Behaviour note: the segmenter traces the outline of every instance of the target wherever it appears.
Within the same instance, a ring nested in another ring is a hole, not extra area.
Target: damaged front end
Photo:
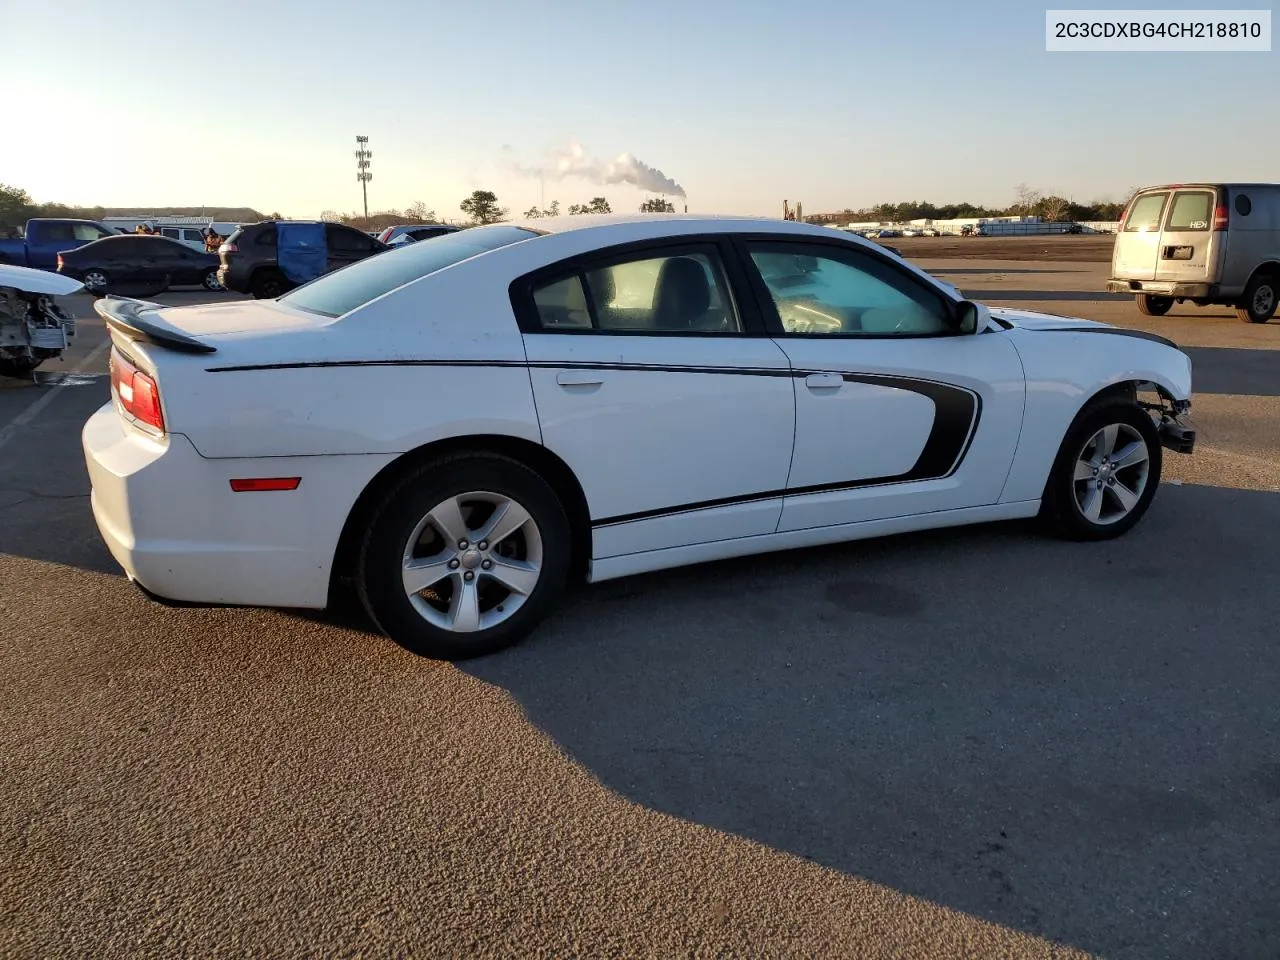
[[[75,322],[71,315],[55,302],[54,296],[75,293],[84,287],[80,282],[58,274],[22,267],[0,265],[0,376],[30,378],[38,366],[46,360],[59,357],[68,348],[70,339],[75,336]]]
[[[1196,438],[1196,430],[1185,421],[1189,414],[1191,406],[1191,399],[1177,400],[1161,389],[1151,384],[1156,402],[1148,401],[1139,396],[1136,401],[1152,414],[1162,446],[1174,452],[1190,455],[1194,449]]]

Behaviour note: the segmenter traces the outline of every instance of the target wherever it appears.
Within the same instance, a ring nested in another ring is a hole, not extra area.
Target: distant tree
[[[460,209],[471,217],[472,221],[477,224],[485,224],[498,222],[506,216],[507,209],[499,207],[495,193],[491,191],[477,190],[461,202]]]
[[[550,207],[542,211],[544,216],[553,217],[560,215],[560,208],[558,200],[554,200],[550,206]]]
[[[1040,216],[1043,220],[1051,222],[1060,222],[1068,219],[1069,208],[1073,205],[1067,199],[1057,196],[1049,196],[1038,199],[1030,208],[1030,215]]]
[[[15,225],[19,225],[31,217],[33,205],[32,199],[26,190],[18,187],[0,183],[0,221]]]
[[[612,212],[609,204],[606,198],[602,197],[595,197],[587,204],[579,204],[571,206],[569,210],[570,215],[583,214],[608,214]]]
[[[436,212],[428,207],[423,201],[415,201],[410,207],[405,210],[405,218],[421,222],[432,223],[437,221]]]
[[[543,215],[541,210],[535,205],[528,210],[524,212],[523,216],[527,219],[539,218]]]
[[[640,212],[645,213],[674,213],[675,209],[673,204],[663,198],[652,198],[643,202],[640,207]]]
[[[275,211],[268,215],[265,219],[272,220],[278,220],[285,219],[283,215],[279,211]]]
[[[334,210],[324,210],[320,215],[320,221],[339,223],[345,222],[346,217]],[[267,219],[278,219],[274,214]]]

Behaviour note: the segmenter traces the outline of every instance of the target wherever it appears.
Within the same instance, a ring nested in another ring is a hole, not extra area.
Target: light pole
[[[362,185],[362,189],[364,209],[364,216],[368,218],[367,184],[373,176],[369,170],[372,153],[367,148],[368,136],[361,136],[357,135],[356,140],[358,147],[355,153],[357,160],[357,179]]]

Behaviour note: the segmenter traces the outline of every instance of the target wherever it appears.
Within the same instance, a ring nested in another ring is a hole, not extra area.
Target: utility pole
[[[355,153],[357,160],[357,179],[362,185],[364,216],[368,218],[367,184],[373,176],[369,170],[372,153],[367,149],[368,137],[357,135],[356,140],[358,147]]]

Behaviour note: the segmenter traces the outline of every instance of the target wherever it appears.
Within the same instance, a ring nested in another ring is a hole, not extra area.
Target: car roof
[[[850,236],[827,226],[760,216],[638,213],[578,214],[564,216],[516,219],[469,229],[484,230],[497,227],[520,228],[542,235],[597,234],[600,245],[703,233],[739,232],[750,233],[755,232],[814,237],[829,237],[834,233],[841,233],[842,238]]]

